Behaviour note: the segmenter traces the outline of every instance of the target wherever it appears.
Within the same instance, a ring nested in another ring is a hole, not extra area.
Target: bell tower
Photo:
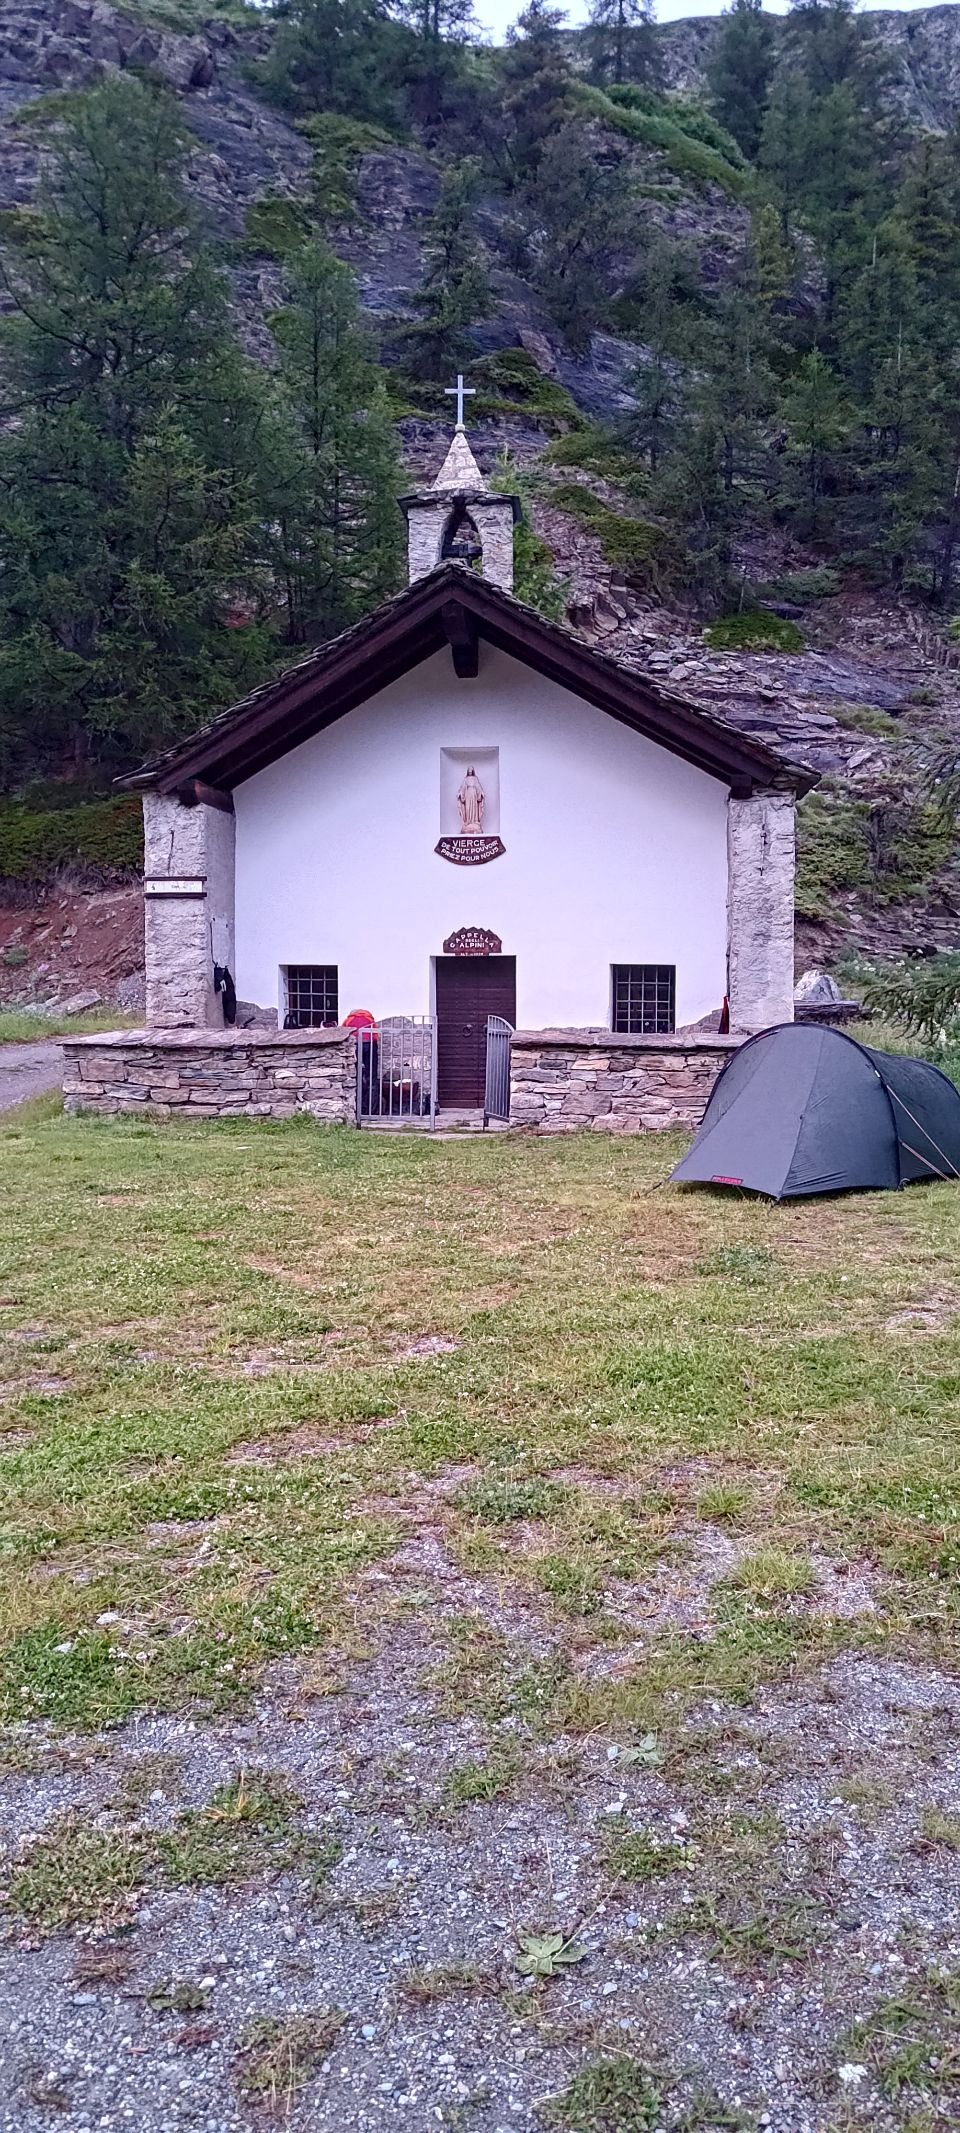
[[[483,576],[509,593],[513,585],[513,527],[521,515],[518,497],[490,492],[467,442],[463,420],[463,400],[466,390],[461,376],[455,389],[459,416],[448,452],[432,486],[400,498],[408,529],[408,577],[411,584],[449,559],[477,568]]]

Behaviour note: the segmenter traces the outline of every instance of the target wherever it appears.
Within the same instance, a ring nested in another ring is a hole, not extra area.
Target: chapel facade
[[[460,423],[434,483],[401,499],[408,530],[408,586],[396,598],[121,784],[142,792],[145,829],[146,1042],[180,1044],[228,1029],[233,1043],[277,1032],[287,1044],[361,1023],[430,1022],[440,1110],[483,1105],[486,1029],[492,1016],[527,1039],[575,1034],[579,1046],[691,1045],[723,1008],[735,1037],[793,1018],[794,804],[815,777],[531,610],[513,596],[513,535],[520,504],[485,483]]]

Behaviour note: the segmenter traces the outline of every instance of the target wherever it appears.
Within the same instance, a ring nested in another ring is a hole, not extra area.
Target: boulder
[[[795,1004],[802,1005],[825,1006],[840,1002],[842,996],[836,981],[827,973],[813,968],[804,972],[797,981],[794,992]]]

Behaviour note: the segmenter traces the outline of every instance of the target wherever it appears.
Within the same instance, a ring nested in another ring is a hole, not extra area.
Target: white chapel
[[[459,423],[433,486],[405,497],[410,584],[397,597],[122,783],[144,794],[147,1025],[150,1033],[221,1030],[227,1020],[285,1031],[333,1028],[358,1019],[433,1018],[441,1106],[482,1103],[485,1028],[491,1015],[515,1029],[669,1038],[727,1010],[735,1034],[792,1018],[795,800],[814,777],[520,603],[512,594],[516,499],[487,487]]]

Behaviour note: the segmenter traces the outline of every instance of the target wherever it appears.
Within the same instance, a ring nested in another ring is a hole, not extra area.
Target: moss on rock
[[[746,652],[763,651],[786,653],[798,652],[804,650],[804,638],[795,623],[769,610],[746,610],[721,618],[704,630],[704,641],[713,650]]]
[[[682,558],[675,540],[667,530],[655,523],[616,513],[583,484],[561,483],[550,490],[550,501],[571,516],[598,539],[605,560],[633,583],[651,585],[677,581],[682,575]]]

